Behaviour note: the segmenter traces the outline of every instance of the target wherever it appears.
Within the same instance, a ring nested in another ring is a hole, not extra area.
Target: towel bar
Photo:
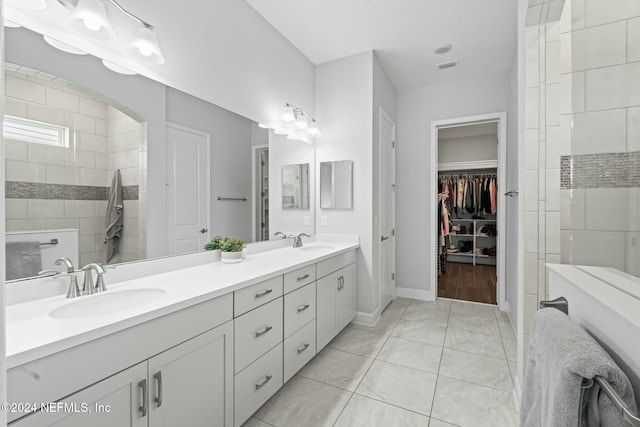
[[[53,245],[58,245],[59,242],[58,239],[54,239],[56,238],[52,239],[48,242],[46,242],[40,243],[40,246],[45,246],[50,245],[55,246]]]
[[[247,201],[247,198],[238,198],[224,197],[218,196],[217,199],[219,201],[240,201],[244,202]]]
[[[619,411],[623,414],[623,418],[633,427],[640,427],[640,417],[632,413],[628,406],[624,402],[616,391],[606,379],[599,376],[594,376],[593,380],[599,385],[602,391]],[[563,297],[561,297],[548,301],[540,301],[539,306],[542,308],[555,308],[568,315],[568,303],[567,299]]]

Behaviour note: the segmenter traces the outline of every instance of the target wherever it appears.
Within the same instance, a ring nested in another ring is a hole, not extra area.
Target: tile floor
[[[319,426],[352,427],[453,427],[510,427],[518,425],[512,394],[512,377],[515,373],[515,337],[507,317],[492,306],[446,300],[428,302],[399,298],[390,304],[375,327],[350,325],[247,421],[243,427],[312,427]]]

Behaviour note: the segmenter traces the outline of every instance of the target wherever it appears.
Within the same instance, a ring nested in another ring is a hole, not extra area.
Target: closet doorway
[[[504,160],[506,156],[506,112],[487,115],[442,121],[432,123],[432,140],[438,142],[432,145],[432,179],[435,184],[432,190],[433,231],[437,241],[432,245],[435,251],[433,258],[435,291],[434,297],[447,298],[498,305],[503,309],[505,304],[504,279],[504,232],[506,228],[504,201]]]

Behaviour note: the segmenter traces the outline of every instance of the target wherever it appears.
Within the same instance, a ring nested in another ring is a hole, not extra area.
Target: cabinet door
[[[149,391],[149,427],[161,426],[166,427],[184,426],[215,427],[222,426],[231,427],[233,423],[233,323],[229,322],[162,353],[148,361]]]
[[[356,290],[355,264],[351,264],[337,272],[338,278],[337,307],[337,313],[338,331],[342,330],[345,327],[355,318],[356,310],[355,298]]]
[[[316,317],[317,337],[317,349],[318,353],[338,332],[336,310],[336,297],[338,282],[336,272],[317,280],[316,308],[317,307]]]
[[[58,402],[50,404],[47,409],[25,417],[9,424],[13,427],[41,427],[45,426],[68,427],[111,427],[115,426],[124,427],[146,427],[148,422],[148,415],[144,413],[149,408],[143,403],[148,396],[147,369],[147,362],[143,362],[95,384]]]

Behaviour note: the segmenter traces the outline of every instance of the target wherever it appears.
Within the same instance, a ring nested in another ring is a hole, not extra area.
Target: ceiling
[[[398,91],[480,74],[500,72],[510,69],[516,53],[516,24],[517,2],[512,0],[282,0],[245,0],[261,15],[316,65],[373,49],[395,87]],[[453,51],[443,55],[436,55],[433,49],[445,43],[453,44]],[[435,64],[458,59],[459,66],[439,71]]]

